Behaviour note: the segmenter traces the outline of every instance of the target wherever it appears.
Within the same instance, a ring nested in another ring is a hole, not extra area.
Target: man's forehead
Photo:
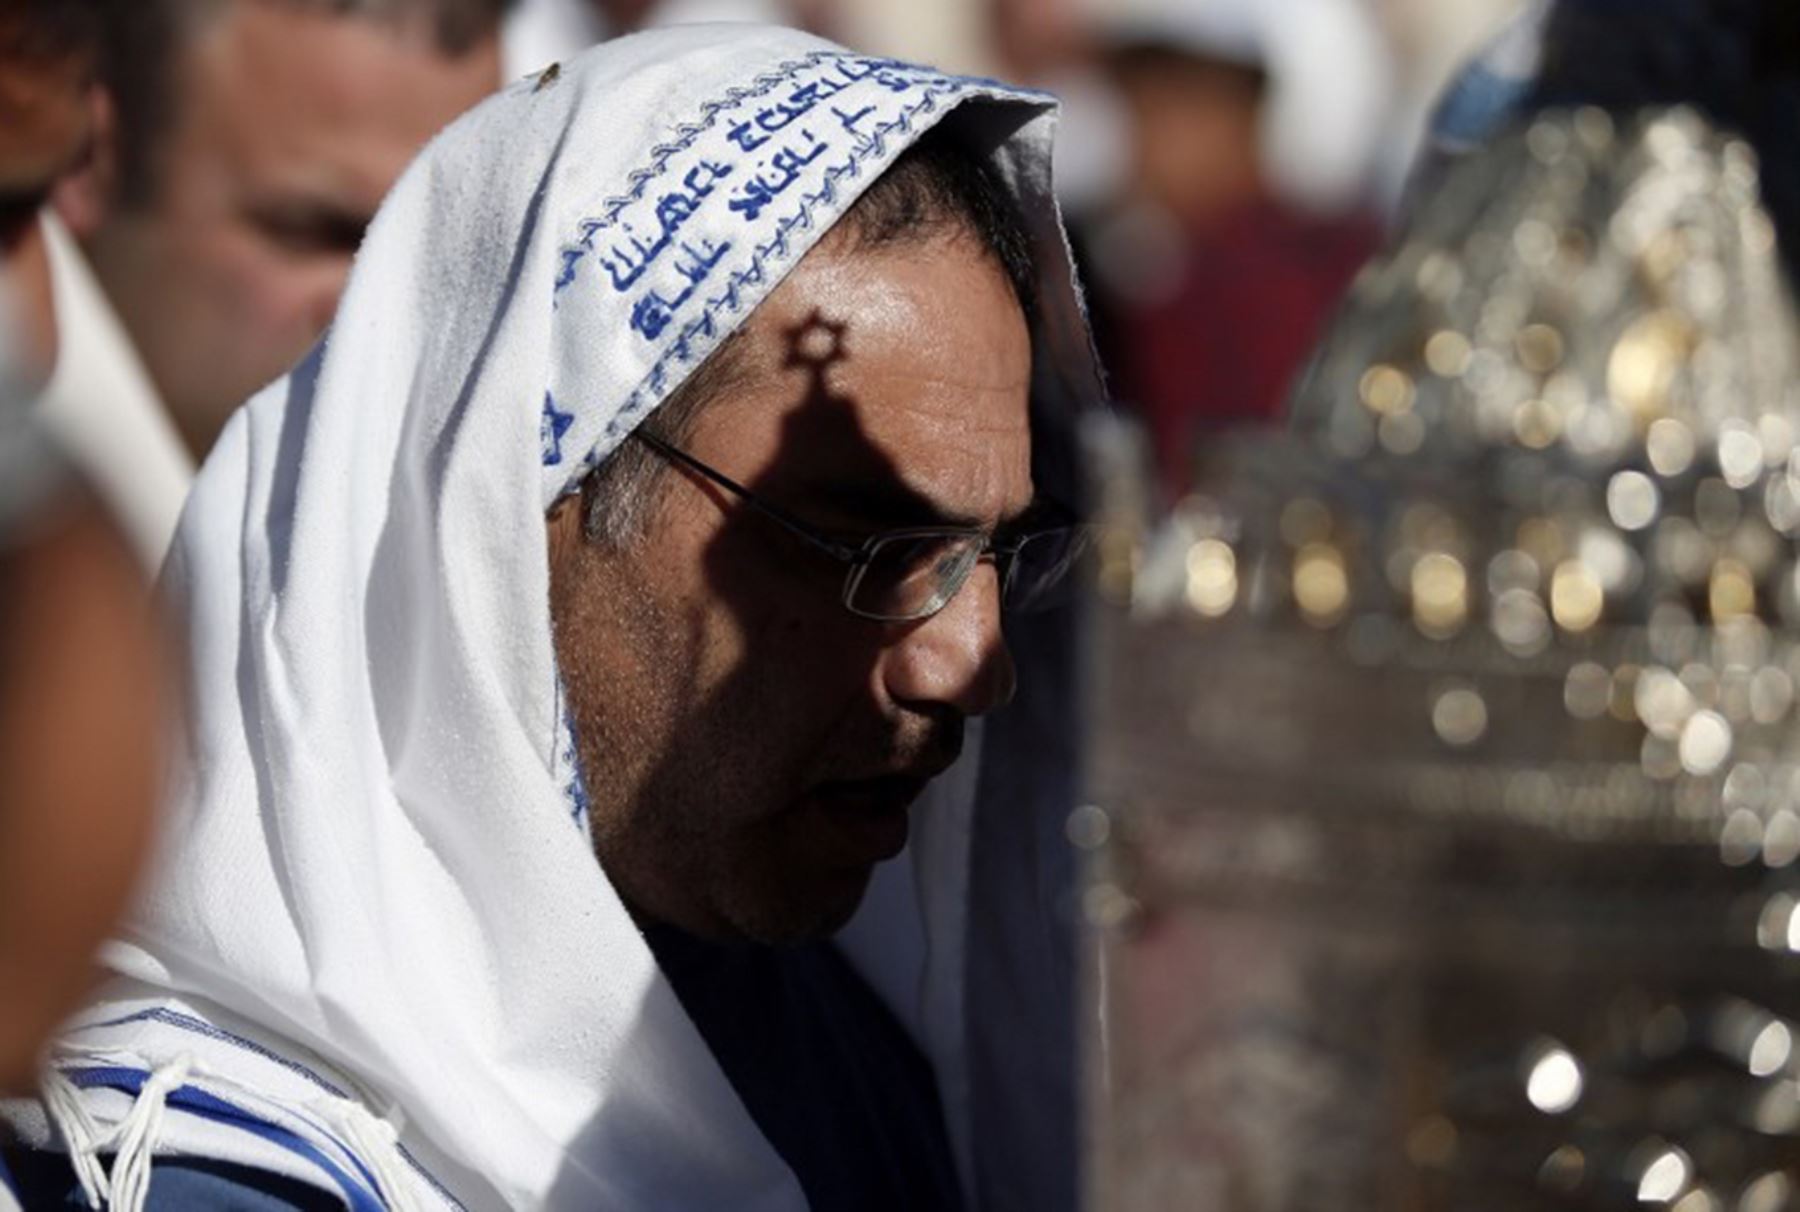
[[[417,16],[402,20],[336,11],[330,6],[269,0],[229,0],[219,18],[198,34],[189,48],[189,103],[200,121],[209,121],[240,165],[284,182],[310,174],[320,179],[305,184],[378,199],[419,146],[449,120],[493,90],[498,82],[497,52],[491,38],[464,55],[448,55],[434,43],[429,22]]]
[[[863,486],[864,495],[886,492],[897,510],[910,503],[922,522],[955,518],[984,523],[1022,507],[1029,499],[1029,422],[1030,340],[1020,308],[1001,269],[970,240],[932,240],[869,251],[821,245],[746,323],[735,386],[707,420],[714,439],[746,462],[739,470],[766,472],[770,488],[787,487],[802,495],[834,484]]]
[[[746,321],[747,334],[764,370],[826,376],[855,364],[862,373],[954,384],[971,391],[1013,391],[1029,374],[1030,338],[1022,312],[1000,267],[973,236],[953,231],[866,250],[843,238],[822,241]],[[927,403],[925,397],[910,397],[912,404]]]

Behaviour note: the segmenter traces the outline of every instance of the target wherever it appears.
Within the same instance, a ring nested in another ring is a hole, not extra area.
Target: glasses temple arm
[[[731,478],[655,435],[640,428],[630,431],[632,436],[642,441],[660,454],[725,489],[746,504],[781,525],[796,537],[844,563],[858,564],[866,562],[863,551],[821,536],[779,508],[761,499],[754,493]]]

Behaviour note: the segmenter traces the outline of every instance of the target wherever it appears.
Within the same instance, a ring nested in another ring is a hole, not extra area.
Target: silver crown
[[[1102,1208],[1205,1206],[1263,1212],[1334,1208],[1800,1209],[1800,766],[1794,710],[1800,674],[1800,335],[1750,148],[1683,109],[1619,119],[1587,110],[1547,114],[1458,167],[1392,250],[1363,274],[1297,397],[1289,434],[1246,438],[1218,457],[1170,532],[1139,560],[1135,617],[1114,619],[1096,784],[1108,813],[1078,815],[1076,837],[1101,857],[1085,904],[1106,935],[1108,1018],[1096,1188]]]

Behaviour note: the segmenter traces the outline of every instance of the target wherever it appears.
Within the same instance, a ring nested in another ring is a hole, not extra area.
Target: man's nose
[[[884,654],[883,674],[888,694],[899,704],[948,705],[966,716],[979,716],[1011,701],[1016,685],[1015,667],[1002,634],[999,581],[992,563],[982,562],[948,604],[936,614],[912,626]]]

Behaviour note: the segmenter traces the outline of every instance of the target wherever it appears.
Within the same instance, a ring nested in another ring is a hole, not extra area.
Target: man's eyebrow
[[[1034,522],[1054,508],[1045,498],[1035,497],[1022,508],[1005,513],[993,526],[984,517],[948,508],[901,484],[892,482],[821,480],[801,482],[795,499],[816,512],[825,512],[875,529],[909,527],[945,527],[1006,532]]]
[[[873,529],[909,526],[939,526],[973,529],[985,529],[986,521],[974,515],[949,509],[898,482],[821,478],[802,482],[796,487],[794,500],[805,507],[860,523],[867,523]]]

